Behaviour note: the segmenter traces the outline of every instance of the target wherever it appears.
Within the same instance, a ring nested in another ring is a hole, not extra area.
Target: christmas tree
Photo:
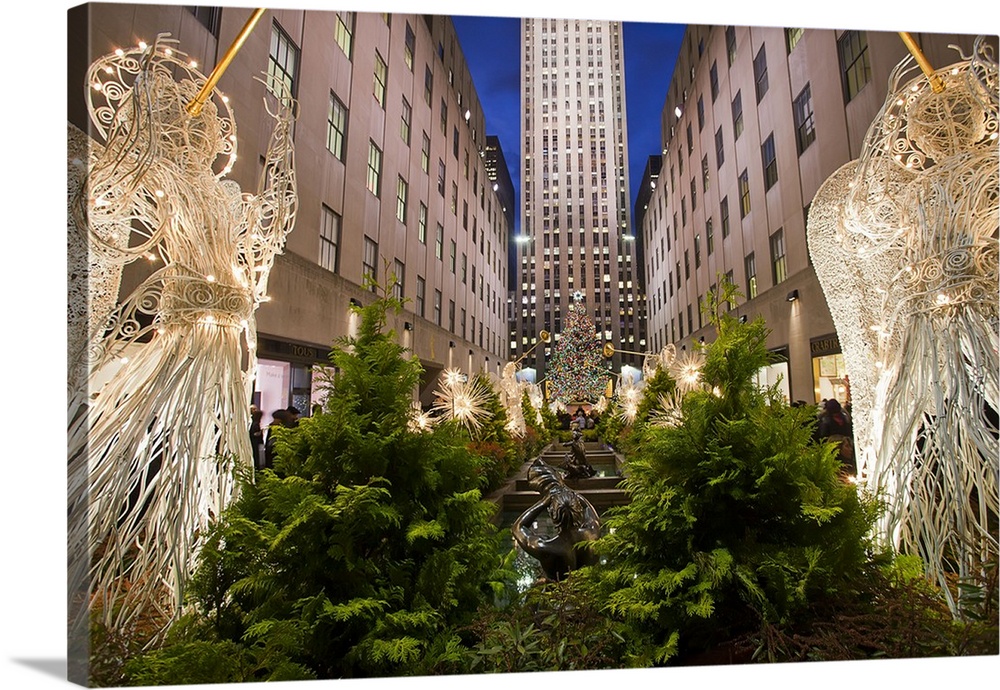
[[[566,328],[560,333],[547,368],[548,391],[550,400],[558,400],[566,404],[576,402],[596,402],[605,389],[608,373],[602,353],[602,342],[596,337],[594,323],[588,315],[581,296],[578,292],[570,306],[564,323]]]

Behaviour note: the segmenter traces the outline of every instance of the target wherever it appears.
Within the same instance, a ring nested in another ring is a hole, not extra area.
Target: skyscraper
[[[568,307],[575,296],[583,300],[596,325],[595,337],[612,343],[617,350],[640,351],[646,347],[638,335],[636,314],[638,265],[630,229],[627,140],[622,27],[620,22],[531,18],[522,20],[522,204],[512,316],[517,322],[510,353],[513,358],[537,344],[541,330],[549,331],[554,339],[545,347],[538,347],[524,365],[535,369],[538,380],[544,376],[545,362],[557,342]],[[623,362],[623,355],[616,353],[610,368],[617,374]],[[630,355],[624,355],[625,363],[635,359]]]

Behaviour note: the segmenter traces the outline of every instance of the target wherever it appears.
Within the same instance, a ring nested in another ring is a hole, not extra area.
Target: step
[[[597,489],[585,491],[579,491],[580,495],[587,499],[600,514],[606,509],[615,506],[625,505],[629,503],[628,497],[621,489]],[[505,512],[523,512],[539,501],[540,495],[534,491],[517,491],[504,494],[502,498],[501,509]]]
[[[570,488],[581,493],[588,491],[600,489],[611,489],[618,488],[622,478],[617,476],[609,477],[594,477],[583,479],[564,479],[564,483]],[[512,489],[514,491],[534,491],[527,479],[516,479]]]

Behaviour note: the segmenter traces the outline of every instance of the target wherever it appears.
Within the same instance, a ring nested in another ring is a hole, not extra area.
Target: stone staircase
[[[621,479],[621,461],[617,454],[600,443],[589,442],[585,444],[586,458],[598,473],[595,477],[565,481],[566,485],[576,491],[588,500],[601,515],[610,507],[627,504],[629,499],[620,487]],[[527,472],[532,460],[522,466],[518,472],[501,487],[487,498],[499,504],[501,515],[507,516],[520,514],[539,500],[540,494],[528,487]],[[555,442],[540,453],[541,460],[554,467],[561,466],[569,449]]]

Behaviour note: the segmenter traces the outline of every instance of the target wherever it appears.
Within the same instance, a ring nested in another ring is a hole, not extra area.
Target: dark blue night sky
[[[520,203],[520,18],[452,16],[461,45],[486,116],[487,134],[498,136],[514,183],[518,208]],[[685,27],[678,24],[624,22],[625,85],[628,137],[630,204],[634,201],[648,157],[660,152],[660,116]],[[519,226],[519,213],[514,216]]]

